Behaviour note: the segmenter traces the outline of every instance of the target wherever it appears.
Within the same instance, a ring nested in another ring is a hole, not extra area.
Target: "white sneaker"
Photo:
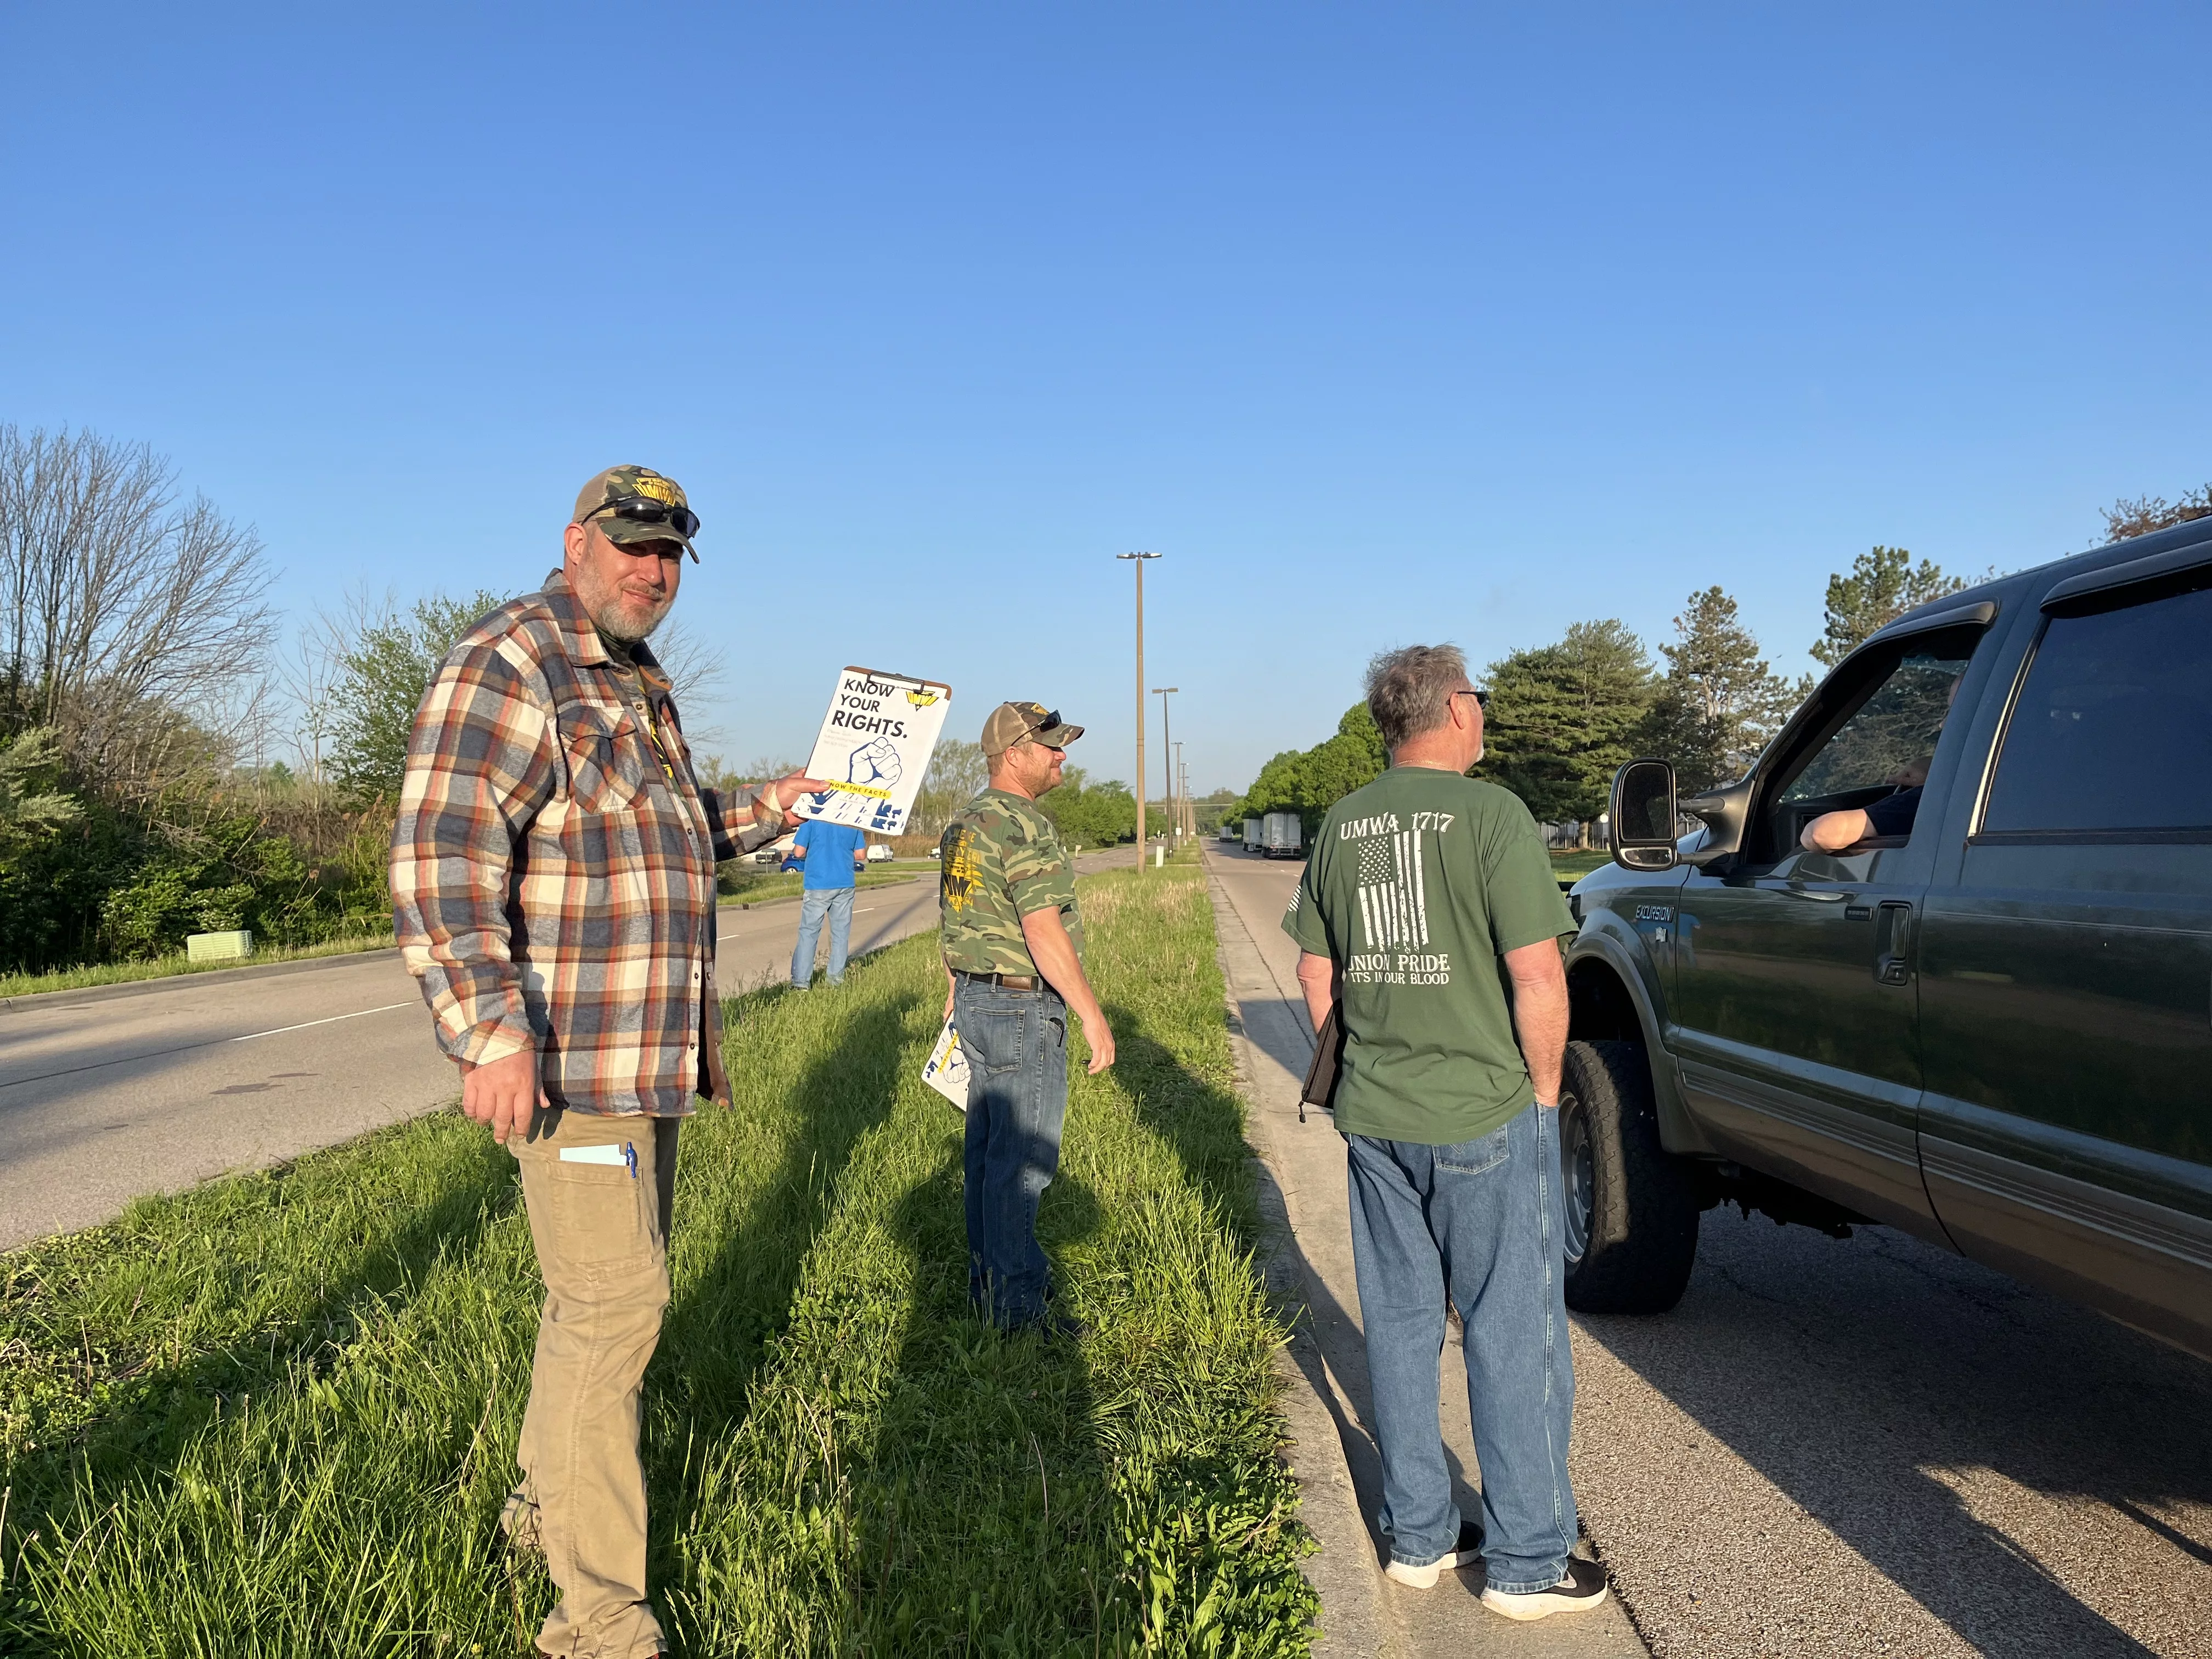
[[[1595,1563],[1571,1556],[1565,1576],[1549,1589],[1527,1593],[1508,1593],[1486,1586],[1480,1598],[1486,1606],[1510,1619],[1526,1622],[1543,1619],[1555,1613],[1579,1611],[1595,1607],[1606,1600],[1609,1592],[1605,1570]]]
[[[1419,1565],[1406,1563],[1394,1558],[1385,1568],[1386,1577],[1414,1589],[1425,1589],[1435,1588],[1444,1571],[1479,1562],[1485,1534],[1480,1522],[1463,1522],[1455,1548],[1435,1561]]]

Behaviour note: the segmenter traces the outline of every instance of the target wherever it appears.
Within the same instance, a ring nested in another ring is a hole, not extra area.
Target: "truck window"
[[[1911,787],[1923,782],[1956,686],[1967,665],[1966,654],[1922,653],[1906,655],[1784,787],[1777,798],[1784,803],[1819,799],[1881,787]]]
[[[2212,837],[2212,591],[2197,591],[2086,615],[2054,617],[2048,623],[2006,731],[1981,826],[1983,833],[2197,831]]]

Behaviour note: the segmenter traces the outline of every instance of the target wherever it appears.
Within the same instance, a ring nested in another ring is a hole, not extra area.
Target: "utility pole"
[[[1173,744],[1176,783],[1171,811],[1179,839],[1188,837],[1191,832],[1188,819],[1187,785],[1185,781],[1181,743]]]
[[[1143,870],[1148,839],[1145,798],[1147,792],[1146,772],[1146,730],[1147,720],[1144,698],[1146,694],[1144,660],[1143,562],[1162,556],[1155,552],[1118,553],[1117,559],[1133,562],[1136,576],[1136,621],[1135,639],[1136,658],[1136,763],[1134,790],[1136,799],[1136,847],[1138,867]]]
[[[1170,828],[1169,833],[1171,846],[1176,836],[1180,823],[1175,816],[1175,793],[1172,766],[1174,757],[1179,753],[1173,745],[1170,720],[1168,696],[1180,690],[1176,687],[1152,688],[1155,693],[1162,696],[1164,744],[1163,761],[1164,783],[1164,810],[1167,814]]]

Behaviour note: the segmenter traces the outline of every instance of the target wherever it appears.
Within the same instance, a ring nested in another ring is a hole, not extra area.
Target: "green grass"
[[[1316,1606],[1296,1563],[1308,1547],[1279,1449],[1272,1355],[1282,1335],[1247,1254],[1255,1221],[1202,882],[1183,871],[1085,879],[1092,971],[1115,1025],[1120,1061],[1103,1079],[1074,1079],[1063,1167],[1040,1221],[1067,1302],[1094,1328],[1079,1348],[994,1334],[967,1316],[957,1116],[914,1075],[938,1022],[942,980],[926,939],[858,960],[839,994],[763,991],[733,1003],[727,1054],[738,1103],[686,1125],[672,1254],[675,1298],[648,1385],[647,1442],[658,1601],[684,1654],[1301,1654]],[[0,1540],[0,1652],[82,1655],[522,1653],[552,1594],[534,1563],[504,1553],[495,1528],[524,1398],[538,1291],[509,1161],[474,1125],[441,1113],[263,1174],[137,1205],[117,1224],[0,1257],[0,1484],[11,1489]]]
[[[796,896],[802,892],[803,876],[799,872],[783,872],[770,866],[741,865],[718,876],[718,893],[721,902],[757,903],[769,899]],[[856,876],[856,886],[864,889],[909,882],[922,871],[910,867],[886,870],[880,865]],[[936,869],[933,861],[928,866],[931,871]]]
[[[302,946],[260,946],[250,958],[194,963],[181,954],[146,960],[84,966],[33,974],[0,974],[0,999],[192,974],[215,972],[272,963],[313,958],[392,948],[395,940],[389,927],[381,930]]]
[[[1553,852],[1551,856],[1555,873],[1561,878],[1577,878],[1611,862],[1609,853],[1597,850],[1580,850],[1565,852]]]

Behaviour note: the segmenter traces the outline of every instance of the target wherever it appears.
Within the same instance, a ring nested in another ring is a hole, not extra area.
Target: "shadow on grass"
[[[1116,1569],[1112,1450],[1101,1439],[1091,1368],[1079,1344],[1036,1331],[1000,1332],[969,1303],[962,1123],[926,1179],[909,1188],[890,1217],[890,1237],[911,1261],[912,1284],[872,1460],[856,1475],[854,1583],[848,1637],[859,1652],[1088,1652],[1134,1621],[1109,1616]],[[1037,1235],[1053,1258],[1096,1235],[1104,1220],[1095,1193],[1062,1169],[1041,1199]],[[1069,1276],[1055,1265],[1056,1286]]]
[[[36,1445],[0,1468],[0,1486],[12,1488],[7,1528],[19,1540],[40,1529],[55,1536],[54,1510],[81,1484],[100,1508],[108,1491],[167,1474],[199,1432],[241,1398],[285,1382],[302,1363],[313,1366],[338,1353],[356,1333],[362,1310],[415,1283],[440,1260],[471,1254],[488,1230],[515,1207],[518,1191],[512,1159],[485,1136],[472,1155],[465,1152],[422,1198],[403,1207],[398,1225],[323,1275],[317,1292],[303,1310],[169,1364],[125,1364],[107,1381],[107,1398],[54,1443]],[[191,1222],[190,1207],[210,1198],[204,1190],[179,1200],[158,1201],[115,1227],[67,1242],[72,1250],[112,1231]],[[19,1289],[20,1276],[54,1249],[35,1246],[14,1255],[8,1297],[39,1293]],[[302,1181],[309,1159],[242,1179],[276,1184]],[[124,1346],[122,1340],[82,1327],[86,1348]],[[419,1124],[382,1132],[390,1138],[420,1131]]]
[[[1249,1249],[1257,1237],[1257,1209],[1243,1129],[1242,1103],[1232,1090],[1189,1070],[1174,1052],[1149,1034],[1139,1014],[1117,1003],[1106,1008],[1117,1047],[1114,1073],[1133,1096],[1137,1120],[1176,1152],[1188,1181],[1226,1221],[1243,1246]]]
[[[920,997],[860,1006],[836,1030],[823,1055],[790,1083],[789,1100],[804,1118],[800,1131],[788,1139],[776,1168],[730,1231],[714,1243],[707,1267],[679,1288],[647,1382],[647,1397],[664,1402],[656,1414],[678,1434],[647,1435],[646,1458],[649,1488],[662,1496],[652,1504],[652,1583],[676,1583],[683,1570],[674,1546],[675,1528],[697,1507],[699,1466],[690,1453],[725,1441],[745,1416],[752,1383],[788,1319],[806,1256],[836,1206],[838,1182],[860,1139],[886,1119],[896,1102],[907,1019]],[[736,999],[726,1020],[731,1027],[800,994],[783,983]],[[690,1179],[704,1179],[703,1158],[691,1161]],[[868,969],[857,958],[849,971],[858,982]]]

